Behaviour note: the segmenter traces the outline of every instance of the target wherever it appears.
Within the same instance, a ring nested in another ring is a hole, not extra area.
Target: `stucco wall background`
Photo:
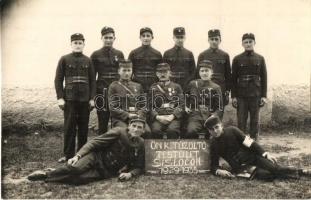
[[[61,129],[63,125],[63,111],[60,110],[57,105],[54,88],[27,88],[15,87],[2,89],[2,123],[3,131],[5,132],[9,131],[24,132],[36,130],[48,130]],[[277,128],[281,126],[301,126],[310,127],[311,123],[310,100],[310,87],[307,85],[279,85],[268,89],[268,104],[260,110],[261,126],[268,127]],[[224,116],[224,122],[228,124],[236,124],[236,110],[232,107],[230,103],[226,108]],[[93,110],[90,119],[89,128],[93,130],[97,130],[97,118],[95,110]]]

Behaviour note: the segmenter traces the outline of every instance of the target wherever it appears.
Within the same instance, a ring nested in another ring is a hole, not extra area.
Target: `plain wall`
[[[231,59],[236,55],[242,52],[241,39],[242,33],[253,32],[256,37],[256,51],[265,57],[268,69],[268,85],[284,83],[289,84],[309,84],[311,60],[311,0],[239,0],[235,1],[227,0],[195,0],[191,1],[165,0],[152,1],[148,0],[116,0],[112,1],[104,0],[94,0],[90,1],[82,0],[15,0],[3,7],[1,25],[2,53],[2,86],[19,86],[30,85],[36,87],[48,86],[52,87],[57,63],[61,56],[70,52],[70,34],[80,32],[84,34],[86,38],[85,54],[89,56],[93,51],[101,47],[100,31],[103,26],[112,26],[116,32],[116,38],[115,47],[123,51],[127,57],[130,51],[140,45],[139,36],[139,28],[146,26],[152,27],[154,34],[154,40],[152,45],[162,53],[173,45],[172,34],[173,27],[182,26],[186,28],[187,39],[185,47],[192,50],[197,60],[198,54],[208,47],[207,34],[209,29],[217,28],[221,30],[222,38],[221,47],[230,54]]]

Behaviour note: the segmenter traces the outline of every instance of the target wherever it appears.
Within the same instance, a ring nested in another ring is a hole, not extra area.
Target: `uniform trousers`
[[[52,171],[48,172],[47,173],[47,178],[44,180],[47,182],[59,182],[63,183],[79,185],[80,184],[84,184],[93,181],[113,177],[115,174],[111,172],[104,166],[99,164],[98,159],[95,152],[92,152],[88,154],[79,159],[75,165],[70,165],[66,164]]]
[[[246,133],[248,131],[246,131],[248,115],[250,116],[250,129],[249,134],[250,132],[250,137],[254,139],[257,139],[259,131],[259,117],[260,105],[259,107],[260,101],[260,97],[244,97],[242,98],[237,98],[237,114],[238,128],[242,130],[242,131]]]
[[[178,139],[180,135],[180,120],[176,119],[174,119],[168,124],[164,124],[158,121],[157,120],[153,122],[151,126],[152,134],[152,138],[155,139],[162,139],[164,134],[165,135],[167,136],[167,139]]]
[[[70,101],[66,101],[64,111],[64,154],[67,159],[71,158],[75,155],[76,141],[76,136],[77,134],[78,141],[77,152],[87,141],[88,131],[89,117],[90,113],[89,104],[88,102]]]
[[[282,166],[254,153],[252,153],[248,151],[240,151],[235,155],[234,160],[236,161],[237,165],[243,165],[243,164],[255,166],[257,167],[256,171],[255,178],[269,180],[271,180],[275,178],[297,178],[298,173],[301,173],[301,169],[298,169],[294,167]]]

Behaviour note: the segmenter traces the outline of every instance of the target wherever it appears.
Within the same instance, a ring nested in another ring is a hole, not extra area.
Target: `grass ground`
[[[19,136],[14,134],[3,136],[2,141],[2,198],[20,198],[24,199],[35,198],[127,198],[307,198],[311,199],[311,179],[303,177],[299,180],[275,180],[272,182],[267,182],[256,180],[250,181],[242,179],[235,179],[231,180],[218,178],[210,174],[192,175],[141,176],[128,182],[120,182],[115,178],[91,183],[86,185],[78,186],[74,186],[54,183],[34,182],[22,182],[14,181],[26,176],[34,170],[58,166],[56,161],[61,155],[62,137],[60,132],[45,132],[43,133]],[[262,136],[260,142],[269,151],[279,156],[278,159],[281,164],[291,165],[311,168],[311,138],[309,133],[292,135],[280,134],[271,134]]]

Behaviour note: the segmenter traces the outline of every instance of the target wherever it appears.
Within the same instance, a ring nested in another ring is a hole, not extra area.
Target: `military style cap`
[[[176,27],[175,29],[174,27],[173,34],[176,36],[181,36],[185,35],[185,28],[183,27]]]
[[[208,33],[208,37],[213,37],[222,36],[220,34],[220,30],[216,29],[211,29],[213,30],[209,30]]]
[[[255,35],[252,33],[245,33],[242,37],[242,41],[246,39],[253,39],[255,42]]]
[[[148,27],[144,27],[140,29],[140,35],[141,35],[146,32],[149,32],[153,35],[152,29]]]
[[[102,28],[101,33],[102,36],[108,33],[113,33],[114,34],[115,33],[113,28],[105,26],[105,27]]]
[[[76,33],[72,35],[71,36],[71,41],[79,40],[83,40],[84,41],[85,40],[84,36],[80,33]]]
[[[200,69],[201,67],[205,67],[211,69],[212,69],[213,65],[213,63],[209,60],[204,60],[200,62],[199,65]]]
[[[205,121],[204,126],[206,128],[210,129],[217,124],[221,123],[221,121],[219,117],[217,116],[211,115],[213,116],[211,116]]]
[[[119,64],[119,68],[123,67],[124,68],[132,68],[132,64],[131,60],[120,60]]]
[[[135,117],[134,117],[130,120],[129,124],[133,123],[134,122],[141,122],[145,124],[146,124],[146,120],[144,118],[137,116]]]
[[[157,65],[156,70],[157,71],[169,71],[170,69],[170,65],[167,63],[161,63]]]

